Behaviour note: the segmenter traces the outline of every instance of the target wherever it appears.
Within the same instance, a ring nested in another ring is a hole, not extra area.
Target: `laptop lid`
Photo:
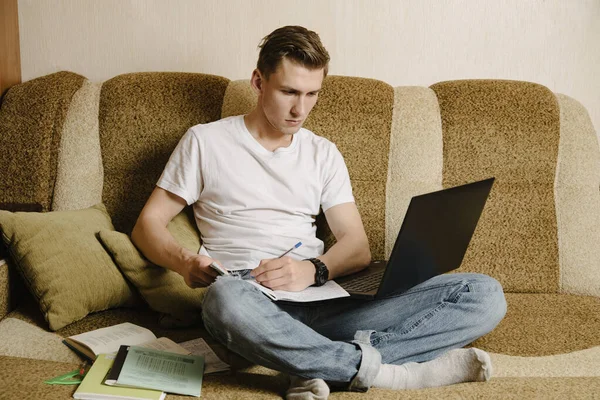
[[[493,184],[494,178],[484,180],[413,197],[410,203],[388,262],[374,261],[367,269],[346,277],[336,279],[353,297],[368,298],[382,298],[401,293],[433,277],[458,268],[461,264]],[[379,280],[379,288],[364,291],[353,288],[358,281],[364,281],[380,273],[385,268],[383,275]]]
[[[376,296],[378,298],[403,292],[433,277],[458,268],[461,264],[490,192],[495,178],[484,180],[421,195],[412,198],[397,238]]]

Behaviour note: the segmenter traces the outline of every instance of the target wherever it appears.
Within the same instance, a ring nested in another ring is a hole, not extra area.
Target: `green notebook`
[[[204,357],[195,355],[185,355],[136,346],[129,346],[128,352],[115,385],[154,389],[166,392],[200,397],[204,368]]]
[[[163,400],[166,394],[158,390],[154,390],[124,387],[109,386],[104,384],[104,380],[114,361],[114,357],[104,354],[100,354],[95,361],[76,391],[73,396],[76,399],[88,400],[89,399],[113,399],[144,400]]]

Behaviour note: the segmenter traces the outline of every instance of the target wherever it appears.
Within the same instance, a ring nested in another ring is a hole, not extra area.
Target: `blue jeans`
[[[230,350],[255,363],[286,373],[306,378],[321,378],[331,385],[357,391],[366,391],[371,385],[382,363],[399,365],[408,362],[424,362],[435,358],[450,349],[462,347],[489,332],[502,320],[506,311],[506,303],[501,285],[491,277],[480,274],[454,273],[435,277],[397,296],[379,300],[336,299],[312,306],[273,302],[256,288],[238,276],[219,277],[208,289],[203,302],[203,318],[206,330]]]

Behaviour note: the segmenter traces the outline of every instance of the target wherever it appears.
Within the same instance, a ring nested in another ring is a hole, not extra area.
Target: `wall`
[[[121,73],[137,71],[181,71],[211,73],[234,79],[248,79],[258,55],[256,47],[262,37],[277,27],[288,24],[301,24],[318,32],[332,57],[331,73],[381,79],[395,86],[429,85],[442,80],[481,78],[524,80],[540,83],[555,91],[574,97],[588,108],[596,129],[600,132],[600,0],[402,0],[176,0],[19,0],[22,70],[23,81],[64,69],[77,72],[95,81],[102,81]]]
[[[0,99],[7,89],[21,81],[19,32],[18,27],[18,4],[17,0],[0,0]]]

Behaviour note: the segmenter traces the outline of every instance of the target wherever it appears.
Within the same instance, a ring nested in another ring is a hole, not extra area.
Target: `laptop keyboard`
[[[382,278],[385,271],[385,269],[380,269],[372,274],[365,276],[361,276],[347,281],[340,285],[346,290],[364,292],[375,290],[379,287]]]

